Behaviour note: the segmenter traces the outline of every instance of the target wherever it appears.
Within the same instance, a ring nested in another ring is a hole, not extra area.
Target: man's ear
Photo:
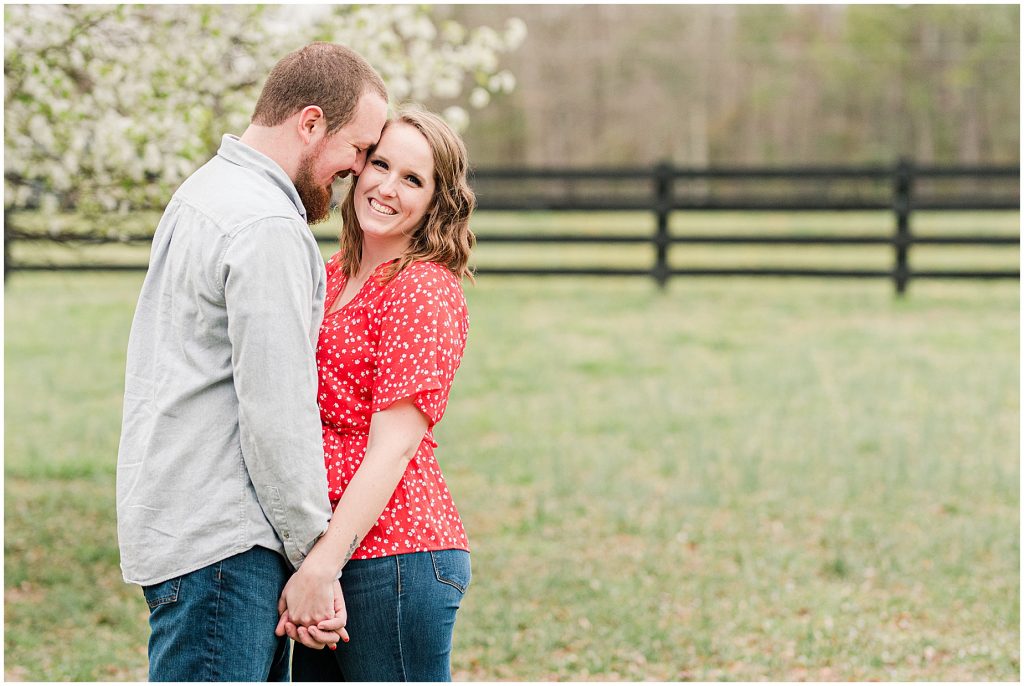
[[[319,134],[318,131],[323,132],[326,128],[326,121],[322,110],[319,106],[311,105],[300,110],[297,121],[299,134],[304,143],[308,144],[315,140]]]

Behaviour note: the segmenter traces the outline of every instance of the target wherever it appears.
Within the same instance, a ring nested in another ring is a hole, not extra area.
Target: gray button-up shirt
[[[322,317],[326,278],[323,260],[305,220],[305,211],[291,180],[275,162],[231,136],[224,136],[218,155],[193,174],[175,193],[159,223],[128,343],[123,420],[117,467],[117,518],[122,571],[125,581],[148,586],[184,574],[257,546],[278,550],[297,568],[331,518],[323,454],[314,350]]]

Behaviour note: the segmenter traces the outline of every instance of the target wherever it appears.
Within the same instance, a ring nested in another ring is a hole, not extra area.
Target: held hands
[[[307,647],[319,650],[327,646],[332,650],[336,649],[338,641],[348,642],[349,637],[345,628],[347,614],[340,583],[336,578],[317,579],[315,572],[304,573],[304,566],[290,578],[283,591],[278,606],[280,618],[274,633],[279,636],[285,635]]]

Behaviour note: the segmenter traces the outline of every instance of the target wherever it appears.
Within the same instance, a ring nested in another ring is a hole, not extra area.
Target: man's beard
[[[319,157],[319,149],[301,161],[296,175],[295,186],[306,212],[307,223],[311,225],[324,221],[329,217],[330,205],[333,195],[332,186],[333,182],[325,186],[317,185],[314,180],[313,169],[315,163]]]

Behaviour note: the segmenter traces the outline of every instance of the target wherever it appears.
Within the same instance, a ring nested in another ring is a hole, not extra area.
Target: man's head
[[[328,216],[333,180],[361,172],[368,148],[377,143],[387,116],[387,93],[382,80],[365,59],[344,46],[328,43],[312,43],[284,57],[269,74],[251,118],[252,125],[263,127],[288,126],[289,149],[285,155],[298,158],[292,177],[311,224],[320,221]]]

